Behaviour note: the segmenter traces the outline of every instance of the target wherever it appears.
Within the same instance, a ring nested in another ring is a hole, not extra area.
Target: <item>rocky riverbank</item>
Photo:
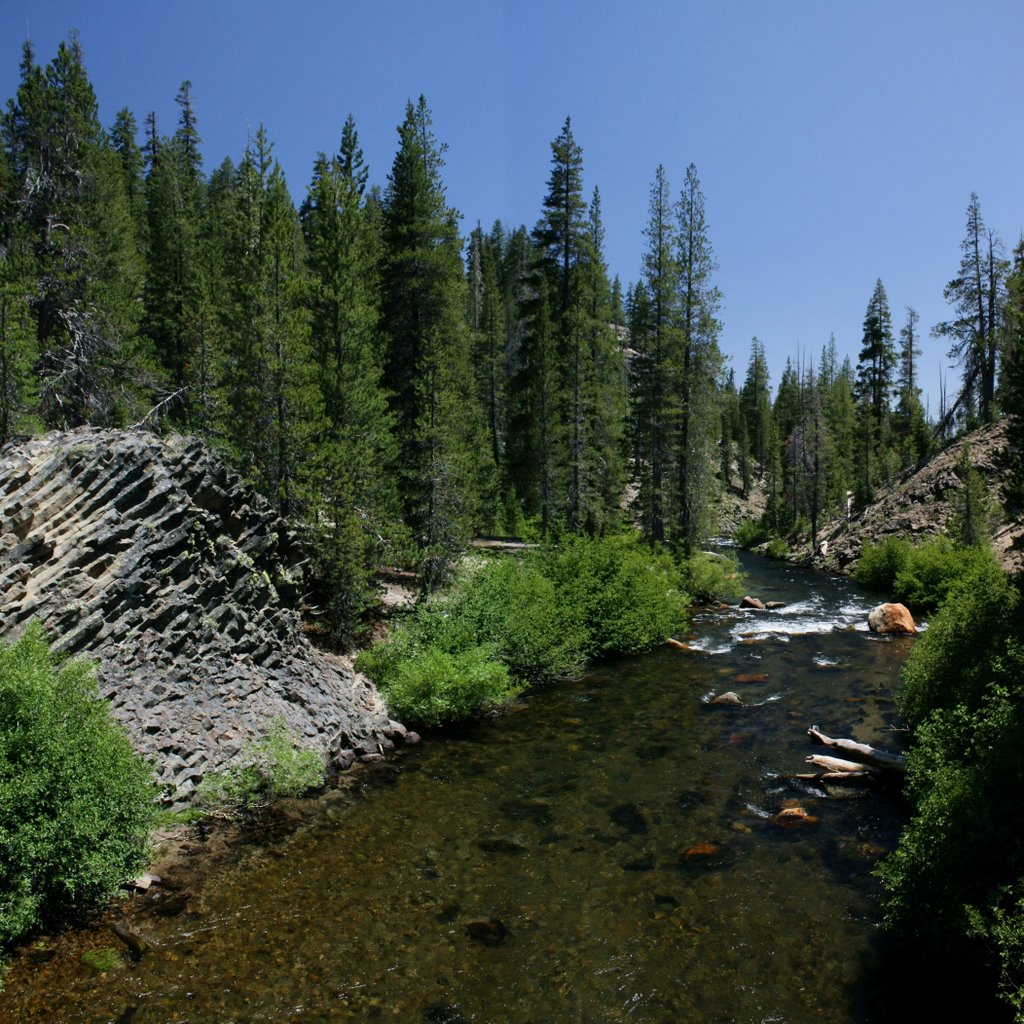
[[[844,516],[837,518],[819,532],[818,549],[812,552],[809,545],[797,554],[800,559],[819,568],[851,573],[865,543],[879,543],[890,537],[920,540],[946,533],[955,510],[954,498],[961,486],[956,470],[965,445],[970,445],[970,463],[988,480],[994,505],[999,503],[998,487],[1006,472],[1007,422],[1006,418],[984,426],[959,439],[919,468],[905,472],[878,496],[877,500],[849,519]],[[999,513],[991,541],[996,557],[1008,572],[1024,571],[1024,520],[1009,518]]]
[[[320,751],[333,769],[378,759],[406,736],[403,726],[391,720],[375,687],[342,659],[315,648],[304,635],[297,605],[302,593],[303,551],[284,520],[199,440],[175,436],[164,439],[142,432],[83,428],[10,443],[0,450],[0,635],[11,640],[37,618],[63,652],[95,660],[100,690],[137,750],[152,761],[169,805],[182,805],[205,774],[236,761],[248,741],[264,735],[269,721],[281,717],[302,744]]]

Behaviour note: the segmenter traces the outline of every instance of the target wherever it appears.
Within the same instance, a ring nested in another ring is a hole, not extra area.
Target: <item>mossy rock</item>
[[[82,954],[81,960],[86,966],[99,973],[107,972],[124,966],[125,961],[120,950],[112,947],[103,947],[97,949],[89,950]]]

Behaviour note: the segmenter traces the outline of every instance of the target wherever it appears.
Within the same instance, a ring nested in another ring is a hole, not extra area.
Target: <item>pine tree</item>
[[[948,354],[963,366],[963,389],[960,400],[950,409],[951,414],[960,402],[976,401],[982,422],[991,422],[996,414],[994,403],[1000,329],[1005,298],[1005,280],[1009,265],[1001,255],[1001,242],[985,225],[977,195],[972,192],[967,211],[966,235],[961,244],[962,255],[958,274],[944,289],[944,297],[954,308],[956,317],[933,327],[933,336],[949,338],[952,343]]]
[[[309,497],[312,507],[309,516],[317,533],[317,574],[322,583],[326,627],[338,641],[349,640],[368,601],[372,574],[382,563],[393,544],[394,526],[398,511],[392,471],[396,458],[392,421],[383,387],[377,335],[379,293],[376,244],[364,203],[368,175],[352,117],[344,123],[339,151],[333,158],[319,153],[300,214],[310,274],[307,291],[313,353],[327,429],[318,446],[322,470]]]
[[[763,343],[755,336],[751,342],[751,351],[744,383],[740,393],[740,404],[751,452],[762,475],[766,472],[771,458],[769,441],[772,423],[772,404],[770,394],[770,377]]]
[[[677,481],[675,543],[688,556],[709,527],[708,516],[713,502],[714,474],[714,448],[718,433],[717,386],[722,360],[717,341],[720,326],[717,316],[721,300],[720,291],[710,282],[717,267],[708,233],[704,199],[695,165],[689,164],[677,208],[677,261],[679,269],[679,313],[681,356],[675,380],[678,412],[675,459]]]
[[[859,420],[859,500],[866,503],[872,499],[876,483],[890,476],[893,466],[891,451],[891,404],[896,358],[888,302],[883,283],[878,279],[866,310],[863,328],[863,341],[858,362],[856,392]]]
[[[1024,238],[1015,248],[1013,264],[1007,280],[1007,303],[1003,347],[1003,373],[1001,381],[1002,403],[1004,410],[1009,414],[1007,423],[1008,441],[1007,455],[1008,469],[1002,490],[1004,499],[1011,510],[1018,513],[1024,509]]]
[[[197,350],[205,321],[203,307],[207,286],[202,276],[203,262],[200,254],[203,193],[205,189],[197,121],[191,97],[191,82],[184,81],[175,100],[180,108],[178,127],[171,139],[151,140],[150,170],[146,181],[148,260],[145,293],[145,329],[162,363],[173,398],[169,402],[173,421],[187,428],[194,429],[200,360]],[[150,129],[155,134],[155,121]]]
[[[583,197],[583,154],[573,135],[569,117],[552,145],[552,166],[541,217],[533,232],[537,264],[536,270],[534,324],[528,344],[528,357],[541,372],[524,378],[529,385],[546,389],[542,402],[546,418],[557,417],[557,435],[552,436],[551,463],[543,469],[545,477],[541,490],[545,504],[541,510],[542,532],[546,532],[554,520],[572,531],[582,528],[586,514],[588,480],[584,462],[588,438],[588,376],[592,369],[588,355],[587,313],[583,291],[583,269],[588,247],[587,205]],[[546,302],[542,319],[539,303],[542,288]],[[530,396],[528,404],[536,404],[540,395]],[[550,341],[554,359],[546,350]],[[554,381],[547,376],[554,369]]]
[[[481,445],[482,421],[475,399],[469,358],[470,341],[457,212],[447,205],[441,174],[445,147],[436,142],[424,97],[415,106],[410,102],[399,130],[399,147],[388,180],[383,209],[382,325],[387,345],[385,376],[397,425],[400,470],[399,487],[406,522],[424,555],[424,586],[429,590],[443,580],[449,561],[467,540],[479,512],[481,477],[486,473],[487,449]]]
[[[232,194],[231,219],[227,234],[227,253],[232,269],[230,299],[227,315],[226,401],[223,434],[243,472],[283,515],[301,514],[308,499],[309,477],[317,471],[317,442],[323,435],[322,405],[309,340],[308,315],[304,307],[303,250],[299,222],[279,164],[272,159],[272,147],[261,125],[241,162]]]
[[[833,335],[823,350],[820,377],[827,431],[831,444],[831,455],[827,468],[826,499],[829,507],[835,510],[846,510],[849,494],[855,489],[856,406],[854,395],[855,388],[853,368],[848,357],[839,364]]]
[[[673,377],[677,354],[681,345],[678,328],[679,292],[679,275],[676,251],[675,218],[668,179],[664,167],[659,165],[651,188],[645,236],[648,244],[643,257],[643,280],[631,302],[630,338],[634,354],[631,369],[631,433],[633,437],[634,479],[638,487],[638,500],[643,531],[652,543],[663,543],[667,536],[667,523],[674,519],[669,490],[670,459],[674,451],[671,434],[675,422]]]
[[[612,295],[604,255],[604,231],[599,188],[595,187],[588,210],[588,226],[581,266],[582,326],[585,343],[581,381],[582,395],[580,415],[584,436],[579,448],[579,496],[574,526],[592,535],[603,532],[616,522],[624,483],[623,442],[627,400],[625,369],[622,348],[612,324]],[[570,507],[570,525],[574,521]]]
[[[917,361],[922,352],[917,346],[919,338],[917,331],[919,315],[914,308],[908,306],[906,322],[900,330],[900,343],[899,360],[896,383],[897,403],[895,414],[895,430],[904,454],[903,462],[910,465],[916,464],[924,459],[930,449],[929,434],[923,406],[920,399],[921,390],[917,382]]]
[[[3,132],[12,192],[20,197],[19,217],[34,286],[30,301],[37,351],[41,413],[48,424],[56,426],[114,422],[127,414],[126,399],[134,399],[136,308],[136,242],[122,175],[98,121],[96,98],[85,70],[82,47],[74,34],[44,70],[37,66],[30,42],[23,46],[20,85],[3,118]]]
[[[0,446],[16,433],[35,425],[33,413],[39,403],[33,364],[36,347],[30,303],[35,287],[30,239],[19,215],[21,190],[5,153],[0,153]]]

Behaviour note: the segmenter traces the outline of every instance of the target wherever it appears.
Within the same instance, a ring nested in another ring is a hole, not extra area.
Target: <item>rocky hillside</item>
[[[919,470],[906,472],[872,504],[849,520],[842,516],[819,533],[819,551],[808,557],[815,565],[847,572],[853,568],[865,542],[877,543],[892,535],[920,539],[946,532],[953,513],[952,498],[961,485],[955,471],[965,444],[969,444],[971,462],[991,483],[992,497],[998,500],[998,483],[1005,473],[1006,419],[974,431],[931,459]],[[1006,569],[1016,572],[1024,569],[1024,522],[1001,519],[992,542],[997,556]]]
[[[304,636],[296,606],[301,581],[301,552],[282,519],[198,440],[176,437],[164,440],[145,433],[86,429],[7,444],[0,452],[0,636],[11,640],[34,618],[39,619],[63,651],[97,660],[99,687],[139,751],[152,759],[169,802],[182,803],[205,773],[231,762],[249,739],[264,735],[269,721],[281,716],[303,744],[321,750],[331,765],[343,768],[358,759],[375,759],[404,737],[404,728],[389,719],[377,691],[342,660],[313,648]]]

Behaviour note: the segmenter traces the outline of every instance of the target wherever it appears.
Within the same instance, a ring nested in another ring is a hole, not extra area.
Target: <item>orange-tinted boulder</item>
[[[913,635],[917,631],[915,622],[910,612],[903,604],[893,603],[886,603],[873,608],[868,617],[869,628],[873,632],[881,634],[906,634]]]

